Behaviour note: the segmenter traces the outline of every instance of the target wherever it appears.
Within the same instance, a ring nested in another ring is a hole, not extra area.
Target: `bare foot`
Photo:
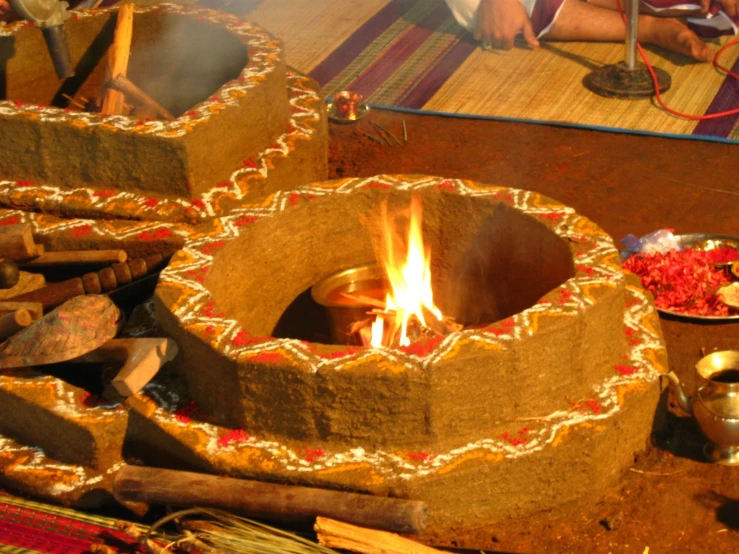
[[[674,52],[680,53],[691,57],[698,61],[707,62],[713,60],[714,54],[703,41],[679,19],[656,17],[641,14],[638,25],[638,37],[640,42],[653,44]]]

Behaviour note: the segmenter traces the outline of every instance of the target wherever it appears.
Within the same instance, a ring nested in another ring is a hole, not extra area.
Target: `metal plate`
[[[335,123],[348,124],[353,123],[366,116],[370,112],[370,108],[367,104],[361,103],[357,104],[356,117],[352,118],[343,117],[338,115],[335,103],[333,102],[328,102],[327,105],[328,116],[330,120]]]
[[[739,251],[739,236],[694,233],[692,234],[678,234],[674,235],[683,247],[704,251],[720,248],[730,248]],[[660,313],[679,319],[687,320],[719,322],[724,321],[739,321],[739,314],[724,316],[705,316],[689,314],[657,308]],[[633,254],[624,251],[622,254],[622,260],[628,259]]]

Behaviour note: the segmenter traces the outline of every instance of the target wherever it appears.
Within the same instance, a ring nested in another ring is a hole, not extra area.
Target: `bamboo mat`
[[[318,80],[327,98],[344,88],[362,92],[370,103],[396,107],[474,116],[503,118],[682,136],[705,136],[739,141],[738,118],[723,118],[713,123],[699,123],[665,114],[651,99],[639,100],[606,99],[589,92],[581,83],[584,76],[598,66],[624,60],[624,44],[604,43],[545,42],[536,50],[519,45],[511,52],[484,52],[454,21],[442,0],[359,0],[347,3],[330,0],[264,0],[245,16],[284,40],[288,63]],[[673,85],[663,98],[675,110],[697,115],[739,107],[739,87],[708,64],[695,63],[684,57],[655,48],[646,49],[651,63],[671,73]],[[725,53],[721,61],[728,67],[739,66],[739,46]],[[729,39],[712,41],[714,50]]]

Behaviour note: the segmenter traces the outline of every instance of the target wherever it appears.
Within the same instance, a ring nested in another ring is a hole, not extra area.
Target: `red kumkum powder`
[[[665,253],[641,254],[633,255],[623,263],[623,267],[639,276],[642,284],[654,297],[655,306],[660,309],[692,315],[723,317],[730,315],[730,308],[716,297],[716,290],[731,281],[722,268],[717,268],[715,264],[725,262],[739,260],[739,252],[729,248],[722,248],[708,251],[697,251],[689,249]]]

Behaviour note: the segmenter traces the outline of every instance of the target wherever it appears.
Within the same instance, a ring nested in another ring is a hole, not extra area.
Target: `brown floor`
[[[696,232],[739,235],[734,216],[739,195],[739,181],[734,173],[739,167],[739,146],[724,144],[630,135],[517,123],[449,118],[374,110],[366,119],[352,125],[331,125],[330,177],[367,176],[382,173],[419,173],[463,178],[540,192],[574,208],[610,233],[616,241],[628,233],[642,235],[660,228],[672,228],[679,233]],[[554,553],[664,553],[708,553],[735,552],[739,544],[739,468],[707,464],[701,459],[702,437],[692,421],[673,404],[667,429],[610,491],[593,491],[593,497],[553,513],[503,523],[483,532],[491,551]],[[662,319],[671,368],[681,377],[691,395],[694,389],[693,368],[704,350],[739,348],[739,324],[708,324]],[[402,119],[407,123],[408,141],[404,146],[381,146],[362,133],[378,136],[369,119],[383,124],[402,141]]]

